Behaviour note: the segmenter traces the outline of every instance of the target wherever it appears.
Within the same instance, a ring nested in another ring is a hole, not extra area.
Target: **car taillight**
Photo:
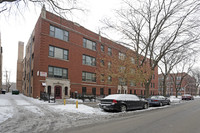
[[[117,103],[117,101],[115,100],[113,100],[112,103]]]
[[[152,100],[155,101],[159,101],[157,100]]]

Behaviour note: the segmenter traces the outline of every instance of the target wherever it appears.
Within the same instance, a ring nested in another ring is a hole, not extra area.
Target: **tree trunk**
[[[145,98],[148,98],[149,96],[149,88],[150,82],[146,83],[145,84]]]
[[[163,85],[163,96],[166,96],[166,76],[164,74]]]

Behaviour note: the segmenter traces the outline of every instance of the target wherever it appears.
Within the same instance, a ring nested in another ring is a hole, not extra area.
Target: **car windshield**
[[[158,99],[158,96],[151,96],[153,97],[149,97],[152,99]]]

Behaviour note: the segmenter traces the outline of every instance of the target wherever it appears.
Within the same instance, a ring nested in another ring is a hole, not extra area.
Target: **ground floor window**
[[[134,94],[137,95],[136,89],[135,91],[134,89]]]
[[[92,88],[92,94],[95,95],[96,95],[96,88]]]
[[[100,88],[100,95],[104,95],[104,88]]]
[[[111,89],[109,87],[108,92],[109,96],[111,93]]]
[[[86,93],[87,92],[86,87],[82,87],[82,95],[85,95]]]

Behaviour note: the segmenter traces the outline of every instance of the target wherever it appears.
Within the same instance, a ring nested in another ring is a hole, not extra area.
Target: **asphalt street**
[[[122,117],[99,123],[91,124],[91,125],[67,129],[62,130],[62,132],[67,133],[200,133],[200,100],[195,100],[193,101],[189,101],[179,105],[161,109],[155,110],[146,111],[142,113],[137,114],[129,115]]]

